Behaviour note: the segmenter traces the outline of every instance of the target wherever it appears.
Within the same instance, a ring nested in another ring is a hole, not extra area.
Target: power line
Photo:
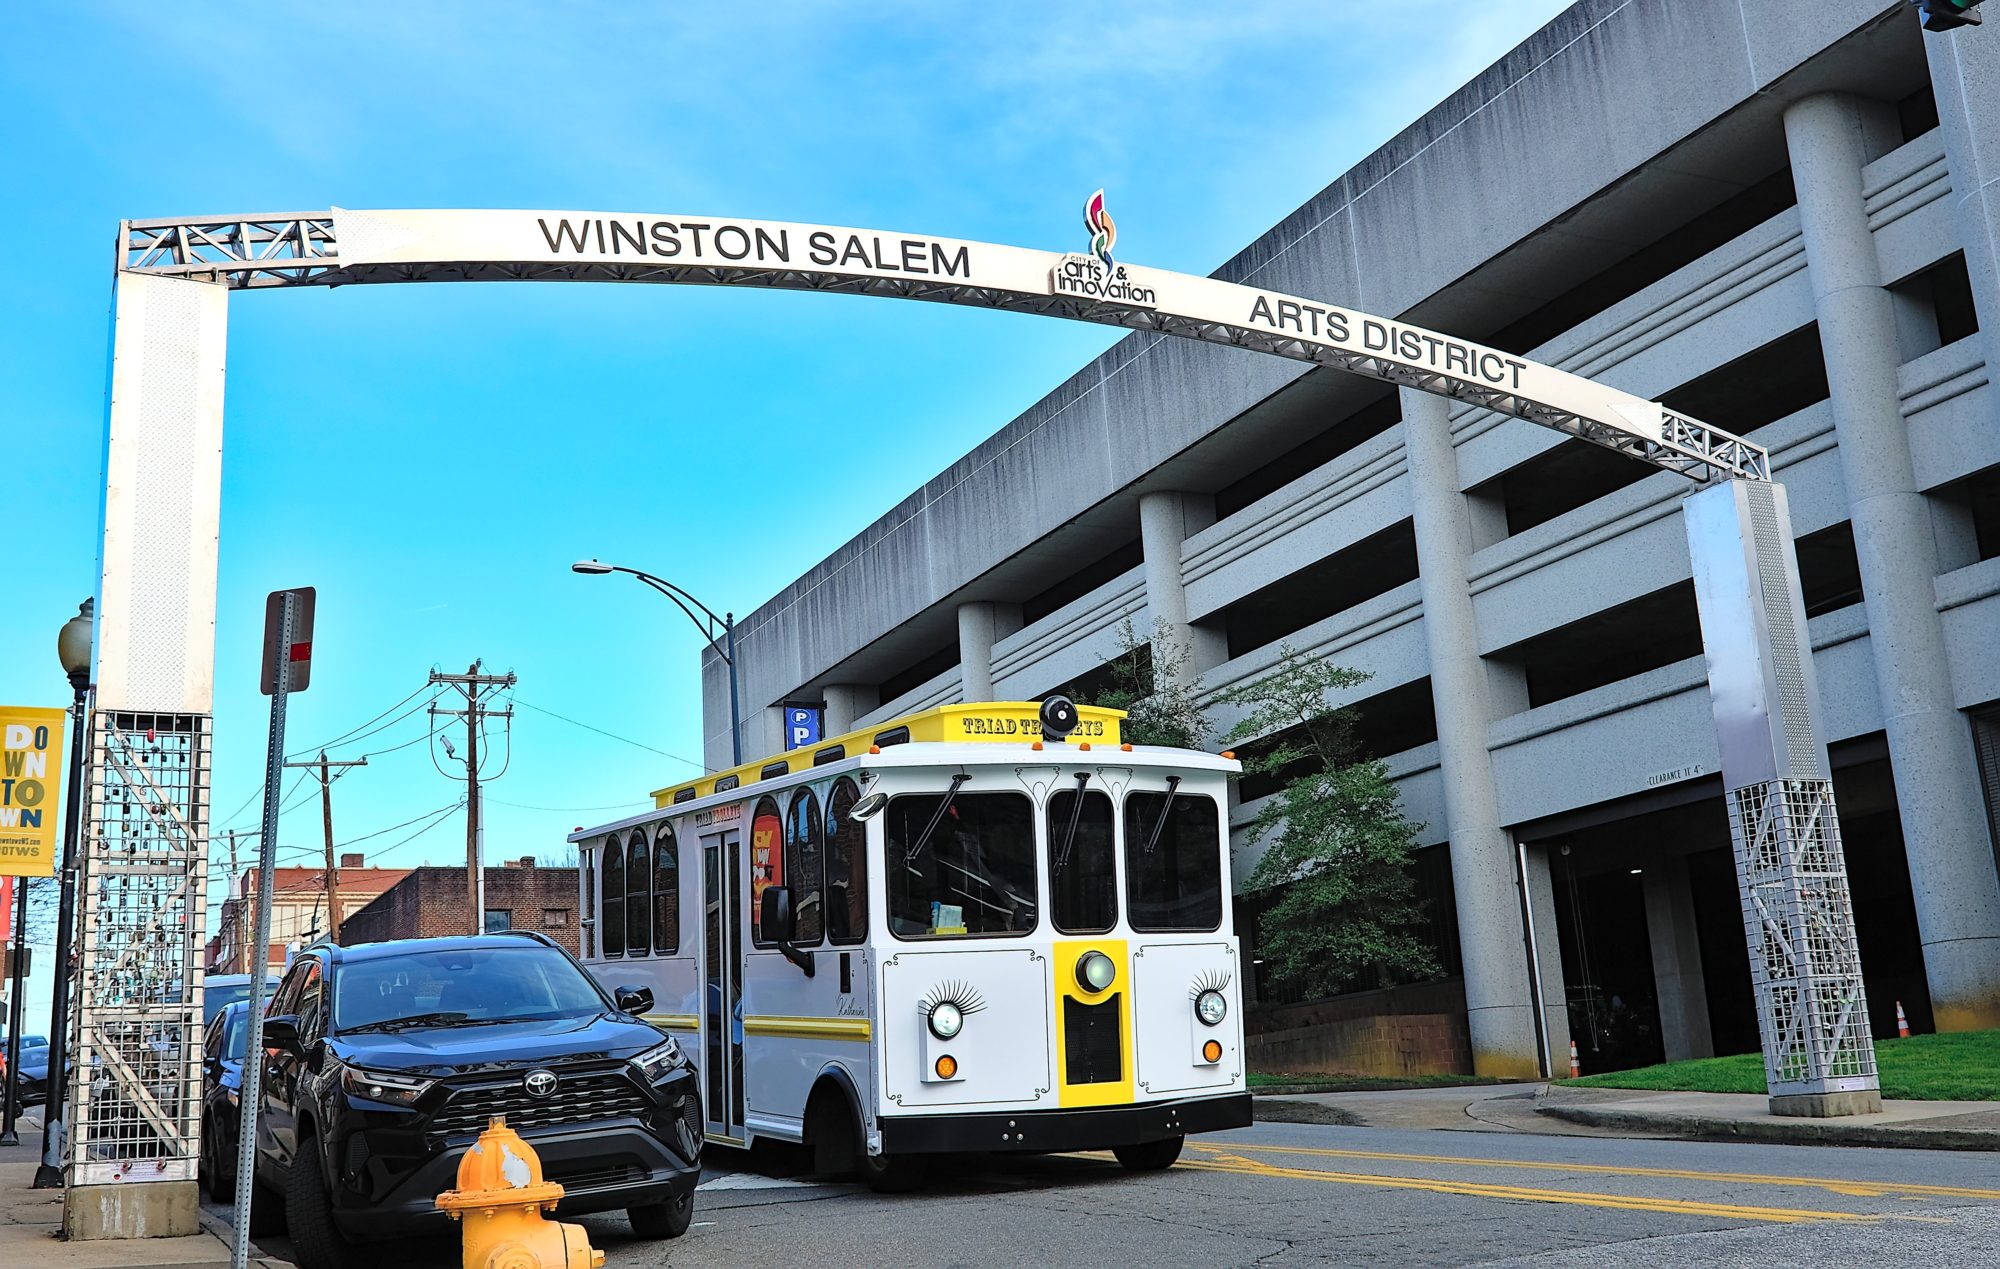
[[[312,752],[322,748],[330,748],[361,738],[361,734],[375,734],[365,730],[425,692],[430,685],[423,684],[370,719],[329,740],[303,748],[297,752]],[[389,722],[394,723],[423,707],[424,702]]]
[[[709,770],[705,764],[689,759],[576,720],[523,700],[515,696],[514,703],[523,707],[581,728],[659,755],[670,758],[703,771]]]
[[[652,807],[653,803],[649,800],[633,801],[593,806],[571,807],[555,807],[513,803],[498,799],[488,799],[492,803],[516,809],[526,809],[531,811],[564,813]]]

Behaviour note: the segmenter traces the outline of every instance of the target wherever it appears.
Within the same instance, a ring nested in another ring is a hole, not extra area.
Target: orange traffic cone
[[[1905,1011],[1899,999],[1896,1003],[1896,1014],[1898,1033],[1899,1037],[1906,1038],[1911,1034]]]
[[[1572,1079],[1580,1077],[1581,1073],[1579,1057],[1576,1042],[1572,1039],[1569,1046],[1569,1074]]]

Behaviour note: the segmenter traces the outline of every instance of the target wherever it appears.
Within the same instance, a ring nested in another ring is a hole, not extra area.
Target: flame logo
[[[1115,270],[1112,251],[1116,243],[1117,233],[1114,221],[1105,209],[1104,191],[1100,189],[1087,200],[1084,210],[1085,225],[1091,234],[1090,251],[1099,258],[1108,272]]]

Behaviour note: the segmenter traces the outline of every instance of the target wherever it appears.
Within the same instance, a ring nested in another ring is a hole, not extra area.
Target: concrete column
[[[988,702],[994,699],[992,668],[992,648],[997,636],[994,605],[986,602],[969,602],[958,605],[957,615],[963,702]]]
[[[1924,37],[1952,185],[1956,217],[1972,287],[1988,366],[2000,366],[2000,45],[1978,27]]]
[[[1894,312],[1866,221],[1861,180],[1873,106],[1829,93],[1794,103],[1785,116],[1808,265],[1829,379],[1836,430],[1866,601],[1872,654],[1891,757],[1929,985],[1940,1031],[2000,1027],[2000,879],[1981,805],[1969,720],[1954,707],[1934,584],[1938,563],[1927,500],[1917,488],[1899,401]]]
[[[1542,1074],[1514,845],[1500,821],[1487,737],[1490,714],[1485,667],[1478,652],[1473,608],[1467,583],[1471,531],[1466,500],[1460,491],[1446,399],[1408,388],[1400,391],[1431,678],[1439,736],[1440,762],[1466,985],[1469,1026],[1476,1074],[1532,1079]]]
[[[1536,951],[1535,963],[1539,966],[1543,1024],[1552,1076],[1566,1073],[1570,1033],[1565,980],[1551,866],[1546,846],[1530,846],[1523,851],[1532,941]]]
[[[1182,651],[1180,679],[1191,685],[1202,670],[1227,659],[1216,636],[1189,623],[1181,563],[1183,542],[1189,535],[1215,522],[1212,496],[1171,491],[1155,491],[1141,495],[1139,507],[1148,604],[1152,617],[1152,629],[1140,631],[1142,637],[1172,639]]]
[[[1674,856],[1649,862],[1641,879],[1665,1057],[1668,1062],[1714,1055],[1705,990],[1705,982],[1689,878],[1684,857]]]
[[[858,684],[827,684],[822,689],[825,704],[824,735],[837,736],[853,729],[859,719],[879,706],[879,693],[874,685]]]

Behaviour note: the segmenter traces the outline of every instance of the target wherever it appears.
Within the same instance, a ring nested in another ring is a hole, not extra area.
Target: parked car
[[[203,982],[203,1026],[208,1026],[219,1012],[229,1005],[247,1000],[250,990],[251,976],[247,974],[207,975]],[[268,1004],[280,981],[278,976],[266,974],[265,983],[265,999]]]
[[[297,1261],[305,1269],[342,1269],[367,1262],[366,1242],[451,1229],[432,1200],[455,1183],[459,1158],[493,1116],[501,1116],[536,1149],[546,1178],[565,1186],[559,1216],[622,1209],[640,1238],[677,1238],[690,1224],[704,1121],[693,1073],[673,1038],[635,1017],[653,1007],[651,990],[626,987],[609,995],[567,952],[543,934],[516,933],[395,941],[347,948],[320,943],[304,949],[289,968],[266,1016],[252,1229],[268,1230],[280,1202]]]
[[[51,1051],[46,1037],[23,1035],[18,1069],[13,1073],[19,1104],[25,1106],[39,1105],[46,1099],[48,1063]],[[4,1048],[0,1048],[0,1054],[4,1054]]]
[[[211,1197],[220,1202],[233,1202],[235,1196],[240,1123],[240,1099],[243,1063],[248,1040],[249,1006],[246,1000],[226,1006],[211,1019],[204,1033],[202,1129],[201,1133],[200,1174]]]

